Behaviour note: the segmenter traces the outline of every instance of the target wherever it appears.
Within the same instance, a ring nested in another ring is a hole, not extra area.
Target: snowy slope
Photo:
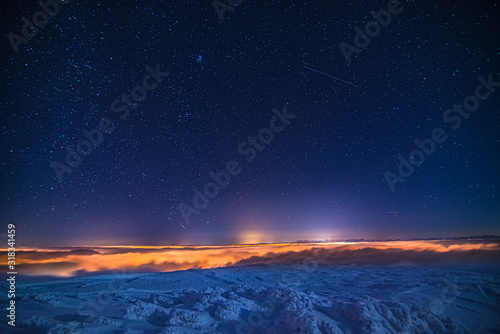
[[[18,283],[17,308],[17,325],[14,331],[3,321],[0,328],[1,333],[268,333],[500,333],[500,276],[478,272],[439,268],[405,267],[311,266],[274,266],[255,265],[251,266],[164,273],[111,275],[67,279],[40,283]],[[6,296],[2,296],[2,307],[5,311]]]

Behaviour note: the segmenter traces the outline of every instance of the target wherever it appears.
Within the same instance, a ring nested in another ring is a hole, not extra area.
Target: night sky
[[[500,70],[500,6],[494,1],[400,2],[351,3],[332,1],[244,1],[219,17],[211,1],[145,1],[68,1],[26,44],[19,42],[17,54],[7,36],[12,32],[22,39],[23,16],[33,23],[33,15],[42,9],[33,1],[8,1],[1,4],[1,165],[0,207],[2,226],[15,222],[17,246],[212,244],[353,238],[377,239],[462,236],[500,233]],[[380,32],[362,47],[355,47],[356,27],[364,31],[367,22],[375,20],[369,13],[389,9],[398,12],[379,25]],[[436,141],[432,154],[413,155],[413,164],[403,163],[404,182],[387,183],[388,171],[401,182],[398,165],[419,148],[415,142],[434,137]],[[92,146],[80,145],[81,161],[66,156],[95,129]],[[201,192],[213,180],[210,173],[219,173],[219,186],[213,183],[205,200],[200,194],[195,208],[193,187]],[[469,96],[480,96],[484,99],[469,98],[469,109],[478,109],[469,112],[459,106]],[[127,100],[131,94],[141,101]]]

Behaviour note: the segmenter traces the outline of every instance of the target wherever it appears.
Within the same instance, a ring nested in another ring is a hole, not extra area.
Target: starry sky
[[[219,16],[211,1],[68,1],[34,36],[14,49],[8,36],[11,32],[22,37],[23,16],[33,23],[33,15],[42,9],[34,2],[8,0],[0,4],[2,18],[0,103],[1,121],[1,169],[0,208],[2,225],[16,223],[18,246],[213,244],[354,238],[374,239],[435,237],[500,234],[500,128],[500,82],[500,54],[499,5],[494,1],[400,1],[399,10],[370,41],[347,58],[339,45],[348,45],[355,50],[355,35],[374,19],[369,13],[389,8],[388,2],[361,3],[328,1],[244,1]],[[389,186],[387,171],[398,178],[399,155],[408,162],[412,151],[419,149],[415,141],[432,138],[434,129],[443,129],[431,155],[416,156],[411,175]],[[480,76],[490,85],[479,90],[485,98],[466,118],[452,110],[481,85]],[[198,196],[198,209],[193,203],[194,187],[202,193],[206,184],[214,181],[210,174],[224,171],[229,178],[221,181],[213,198]],[[101,129],[89,154],[86,145],[80,147],[86,156],[66,162],[67,155],[94,129]],[[140,100],[146,91],[146,99],[137,102],[124,100],[131,94]],[[54,166],[67,166],[59,178]],[[153,90],[133,89],[147,84]]]

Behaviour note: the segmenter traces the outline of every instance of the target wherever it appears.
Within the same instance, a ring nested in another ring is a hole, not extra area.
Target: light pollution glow
[[[44,275],[66,277],[84,274],[110,272],[164,272],[197,268],[206,269],[230,266],[240,261],[262,257],[267,257],[287,253],[292,254],[318,248],[328,250],[332,253],[340,254],[347,251],[351,252],[373,250],[394,252],[411,251],[416,254],[437,254],[473,251],[498,252],[500,248],[500,244],[496,241],[476,241],[472,240],[456,241],[444,240],[440,241],[405,241],[359,242],[354,243],[344,242],[298,243],[251,244],[212,246],[110,246],[59,248],[55,249],[29,248],[17,249],[16,264],[19,274],[38,276]],[[7,265],[7,256],[2,256],[1,260],[2,264]]]

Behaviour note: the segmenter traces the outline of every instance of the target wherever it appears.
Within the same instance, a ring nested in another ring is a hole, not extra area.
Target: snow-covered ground
[[[119,274],[26,283],[19,279],[16,296],[16,330],[1,321],[0,333],[257,333],[500,333],[500,276],[496,274],[447,268],[430,268],[410,266],[298,266],[253,265],[239,267],[146,274]],[[5,314],[6,296],[2,295],[0,300]]]

